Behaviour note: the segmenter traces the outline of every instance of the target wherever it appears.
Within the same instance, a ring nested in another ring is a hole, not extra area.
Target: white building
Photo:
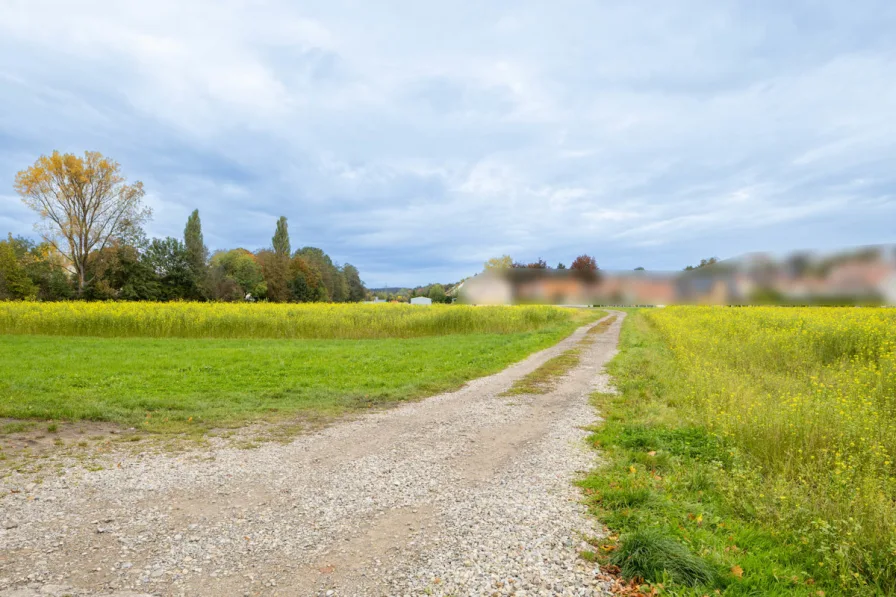
[[[415,297],[410,300],[410,304],[417,305],[432,305],[432,300],[427,297]]]

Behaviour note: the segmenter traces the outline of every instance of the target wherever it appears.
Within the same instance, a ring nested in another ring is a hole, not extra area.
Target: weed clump
[[[683,585],[694,586],[710,584],[715,576],[715,572],[709,564],[695,555],[683,544],[655,529],[642,529],[621,537],[621,545],[611,558],[611,563],[618,566],[625,577],[632,578],[640,578],[652,582],[660,582],[667,579]]]

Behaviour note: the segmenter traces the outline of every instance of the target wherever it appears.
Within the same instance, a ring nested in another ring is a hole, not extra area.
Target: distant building
[[[477,304],[637,305],[702,304],[740,305],[759,304],[879,304],[896,305],[896,246],[871,246],[825,255],[801,252],[782,259],[762,254],[750,254],[737,259],[725,260],[681,272],[611,271],[600,270],[590,277],[573,271],[536,268],[514,268],[486,272],[468,279],[456,288],[461,302]]]
[[[417,305],[432,305],[432,300],[427,297],[415,297],[410,300],[410,304]]]
[[[456,292],[463,302],[474,304],[491,304],[496,305],[511,304],[513,300],[513,285],[509,280],[497,275],[492,276],[480,274],[466,280],[457,288]]]

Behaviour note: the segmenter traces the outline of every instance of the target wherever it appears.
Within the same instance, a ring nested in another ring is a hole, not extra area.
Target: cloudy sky
[[[188,212],[198,207],[210,248],[268,246],[278,215],[288,216],[294,246],[319,245],[337,261],[355,264],[370,287],[449,281],[477,272],[485,259],[505,252],[524,262],[542,257],[553,265],[587,251],[605,268],[677,269],[708,256],[728,257],[755,250],[823,249],[896,240],[896,3],[891,0],[650,2],[509,0],[481,2],[153,0],[145,1],[0,0],[0,233],[32,234],[33,216],[11,190],[15,173],[46,152],[97,150],[119,161],[130,180],[143,180],[154,215],[149,234],[181,236]]]

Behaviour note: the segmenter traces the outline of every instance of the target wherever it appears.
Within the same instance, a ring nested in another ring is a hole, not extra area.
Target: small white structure
[[[425,297],[415,297],[410,300],[410,304],[415,305],[432,305],[432,299]]]

